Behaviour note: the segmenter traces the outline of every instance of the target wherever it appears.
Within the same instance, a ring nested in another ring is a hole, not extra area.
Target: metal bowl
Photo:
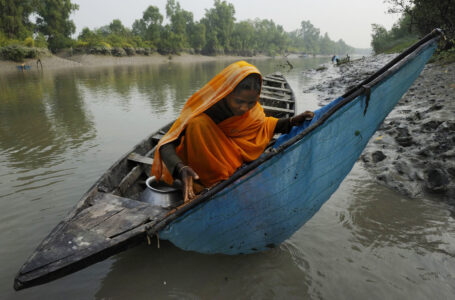
[[[140,201],[163,207],[164,208],[170,208],[178,206],[182,202],[183,202],[181,190],[180,190],[173,186],[167,185],[166,183],[159,181],[153,176],[146,179],[146,188],[143,192],[140,197]]]

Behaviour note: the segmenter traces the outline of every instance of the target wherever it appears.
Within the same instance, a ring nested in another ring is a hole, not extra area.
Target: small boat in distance
[[[111,167],[89,190],[70,213],[43,241],[22,267],[16,277],[14,284],[15,289],[21,289],[46,282],[78,270],[155,236],[170,241],[179,248],[204,253],[219,253],[228,254],[253,253],[275,247],[288,238],[314,215],[335,191],[352,168],[372,135],[418,76],[437,47],[440,31],[436,30],[405,51],[356,87],[315,112],[315,117],[298,127],[294,127],[289,134],[278,136],[258,159],[241,167],[229,178],[204,191],[193,200],[182,205],[165,207],[138,201],[146,188],[145,181],[151,165],[155,146],[172,124],[167,125],[140,143]],[[265,76],[260,100],[267,114],[279,117],[292,116],[295,110],[295,96],[282,75]]]
[[[22,65],[18,65],[16,66],[18,70],[24,71],[25,70],[30,70],[31,68],[31,66],[30,65],[20,64]]]

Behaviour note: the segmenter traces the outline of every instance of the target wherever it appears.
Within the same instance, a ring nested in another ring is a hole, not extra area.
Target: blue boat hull
[[[170,241],[181,249],[207,253],[235,254],[262,251],[280,244],[307,222],[333,194],[350,171],[371,137],[389,113],[418,76],[436,48],[436,43],[432,42],[424,46],[416,56],[392,70],[387,77],[370,87],[371,95],[360,95],[333,113],[325,122],[285,149],[242,177],[207,201],[193,208],[161,230],[159,237]],[[279,147],[310,126],[344,99],[340,97],[316,112],[316,117],[309,123],[293,129],[290,134],[280,137],[274,147]]]

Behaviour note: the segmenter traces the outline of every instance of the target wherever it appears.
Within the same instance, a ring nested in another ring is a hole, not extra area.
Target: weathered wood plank
[[[152,136],[152,140],[157,141],[158,141],[166,134],[164,133],[158,132],[160,133],[157,133]]]
[[[148,157],[140,155],[140,154],[133,152],[128,155],[128,160],[144,164],[149,165],[153,165],[153,158]]]
[[[27,273],[39,268],[42,268],[71,256],[77,256],[81,249],[95,248],[101,244],[105,244],[109,241],[107,238],[94,232],[83,230],[78,224],[70,223],[66,223],[59,231],[55,233],[49,243],[43,244],[34,252],[34,256],[30,259],[31,263],[21,270],[22,273]]]
[[[261,95],[260,98],[263,99],[268,100],[279,101],[283,102],[294,103],[294,101],[287,99],[282,99],[278,98],[265,95]]]
[[[106,193],[97,199],[96,204],[83,212],[83,215],[73,221],[82,228],[93,231],[106,237],[111,238],[118,235],[135,228],[151,220],[155,220],[163,217],[167,212],[167,210],[159,206],[150,205],[150,204]]]
[[[133,185],[136,180],[140,177],[142,172],[142,168],[140,166],[136,166],[122,179],[118,186],[114,191],[113,194],[118,195],[123,195],[130,186]]]
[[[264,110],[280,112],[289,113],[294,113],[294,110],[282,108],[268,106],[264,106],[264,105],[262,106]]]
[[[280,88],[268,86],[262,86],[263,91],[264,90],[268,90],[279,91],[291,94],[292,92],[292,90],[284,88]]]
[[[282,84],[286,82],[283,80],[279,80],[272,78],[268,77],[264,77],[263,80],[264,81],[272,82],[280,84]]]
[[[268,78],[269,78],[282,81],[284,82],[286,81],[282,75],[279,75],[271,74],[266,76]]]
[[[139,207],[134,209],[124,210],[114,215],[110,218],[106,219],[105,222],[99,224],[93,229],[96,233],[101,234],[107,237],[112,238],[119,235],[124,233],[148,222],[149,220],[164,216],[166,212],[163,208],[156,206],[151,206],[147,207]]]
[[[40,276],[59,277],[59,275],[51,275],[54,271],[71,265],[74,270],[79,269],[93,261],[101,260],[103,255],[107,257],[121,250],[120,248],[114,249],[121,242],[136,236],[145,230],[145,224],[153,223],[165,217],[168,211],[161,207],[109,194],[103,194],[96,197],[94,205],[87,208],[74,218],[60,226],[58,231],[54,231],[36,250],[30,260],[29,264],[24,265],[20,272],[22,283]],[[102,253],[106,253],[97,258],[90,258]],[[112,247],[112,253],[108,253]]]

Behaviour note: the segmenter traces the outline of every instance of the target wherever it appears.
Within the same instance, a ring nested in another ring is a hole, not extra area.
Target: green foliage
[[[260,53],[271,55],[283,54],[289,51],[327,54],[352,52],[352,49],[341,40],[337,42],[331,40],[326,33],[322,38],[319,29],[314,27],[309,21],[303,21],[300,29],[290,33],[285,32],[282,26],[275,23],[271,20],[249,20],[236,23],[234,6],[223,0],[214,0],[212,8],[206,10],[203,18],[199,21],[194,21],[192,13],[183,9],[177,0],[167,0],[165,13],[169,24],[163,25],[163,16],[157,7],[149,6],[143,13],[141,18],[134,21],[131,29],[124,26],[120,20],[115,19],[109,24],[96,29],[83,28],[76,41],[69,38],[75,30],[74,24],[68,17],[79,7],[68,0],[0,0],[0,46],[19,45],[49,48],[53,51],[71,46],[76,53],[88,53],[121,56],[137,54],[148,55],[156,51],[165,54],[177,54],[184,51],[215,55],[219,54],[252,55]],[[21,57],[21,50],[13,49],[18,53],[11,56]],[[36,18],[36,25],[29,21]],[[30,38],[35,31],[35,38]]]
[[[17,40],[12,40],[7,37],[3,32],[0,32],[0,47],[8,46],[9,45],[14,44],[18,44],[21,43]]]
[[[392,5],[389,12],[394,13],[402,13],[401,19],[388,31],[383,27],[373,23],[372,47],[376,53],[383,52],[398,52],[409,46],[417,40],[417,36],[422,36],[427,34],[435,28],[442,28],[449,39],[455,39],[455,0],[388,0],[387,2]],[[447,57],[451,57],[450,51],[447,51]],[[448,50],[454,44],[448,44]],[[442,57],[445,55],[443,51],[440,55]]]
[[[28,47],[33,47],[35,46],[34,41],[35,40],[31,37],[27,37],[24,41],[24,45]]]
[[[395,43],[390,44],[389,48],[385,50],[384,49],[384,53],[390,54],[395,53],[399,53],[403,51],[411,46],[418,41],[418,38],[410,37],[406,37],[404,38],[398,39],[393,42]]]
[[[450,40],[455,38],[455,0],[388,0],[387,2],[391,4],[390,13],[401,13],[404,15],[408,15],[412,22],[413,28],[421,35],[425,35],[435,28],[442,28]]]
[[[216,53],[222,51],[229,52],[231,49],[231,37],[234,27],[235,15],[235,10],[233,5],[225,1],[215,0],[213,8],[206,10],[205,17],[200,21],[206,26],[207,43],[204,50],[208,53]]]
[[[72,4],[70,0],[39,0],[37,10],[38,16],[36,22],[36,26],[39,32],[43,33],[47,38],[49,48],[53,51],[67,47],[72,45],[72,40],[70,39],[70,35],[75,32],[75,26],[73,21],[69,20],[70,14],[74,11],[78,9],[78,5]]]
[[[387,31],[382,25],[376,24],[372,24],[372,40],[371,44],[375,53],[392,53],[399,52],[411,45],[417,40],[417,34],[412,30],[411,23],[411,19],[409,15],[405,14],[392,26],[391,30]]]
[[[81,40],[78,40],[74,45],[75,48],[85,48],[89,47],[89,43],[85,41]]]
[[[82,30],[82,31],[78,37],[78,43],[76,43],[76,47],[95,47],[100,45],[103,41],[103,37],[100,35],[92,31],[88,28],[87,27]]]
[[[312,25],[310,21],[302,21],[301,23],[301,27],[298,33],[298,35],[302,39],[304,47],[305,47],[305,52],[306,52],[310,54],[315,54],[319,53],[320,47],[319,48],[320,31],[319,29],[314,27],[313,24]]]
[[[122,24],[120,20],[116,19],[114,19],[109,25],[109,33],[114,34],[121,36],[125,36],[127,35],[129,30]]]
[[[34,43],[35,47],[40,48],[48,48],[48,44],[46,39],[44,35],[42,33],[38,33],[35,38]]]
[[[283,53],[286,48],[287,40],[287,36],[281,25],[277,25],[271,20],[255,20],[253,23],[254,30],[255,48],[256,51],[265,53],[269,55],[274,56],[280,53]]]
[[[204,47],[206,43],[206,28],[204,24],[200,23],[194,23],[190,26],[189,31],[189,39],[190,47],[194,49],[197,53],[200,53]]]
[[[119,56],[117,57],[125,56],[127,55],[126,51],[122,48],[118,47],[115,47],[111,49],[111,52],[113,56]]]
[[[455,47],[453,47],[448,49],[439,51],[431,58],[430,62],[436,62],[443,65],[448,64],[455,63]],[[451,45],[455,45],[455,39],[447,40],[447,44]]]
[[[31,34],[33,28],[31,22],[29,21],[29,17],[33,10],[32,1],[28,0],[0,0],[0,32],[3,32],[7,38],[12,39],[24,39]]]
[[[233,32],[231,41],[233,49],[237,50],[239,54],[244,55],[253,55],[256,48],[255,28],[252,22],[244,21],[235,24]]]
[[[170,24],[164,27],[161,32],[161,40],[159,44],[162,52],[167,54],[168,53],[178,53],[182,50],[189,47],[189,36],[188,32],[187,32],[194,22],[192,13],[181,9],[180,4],[174,0],[168,0],[166,6],[166,17],[170,20]]]
[[[355,52],[355,48],[348,45],[341,39],[336,42],[330,39],[329,35],[326,32],[322,37],[320,34],[320,30],[312,25],[310,21],[301,21],[301,28],[293,32],[287,34],[290,40],[290,44],[289,51],[296,51],[303,52],[307,54],[320,54],[331,55],[336,54],[340,55]]]
[[[0,55],[3,59],[7,60],[11,60],[17,62],[21,62],[25,60],[23,59],[30,58],[36,58],[38,53],[37,53],[36,49],[33,48],[16,45],[11,45],[13,46],[8,46],[0,48]]]
[[[133,23],[132,34],[140,36],[144,40],[149,41],[155,45],[157,45],[160,39],[161,25],[163,21],[163,16],[159,13],[159,9],[154,6],[150,6],[144,11],[142,19],[137,20]]]

